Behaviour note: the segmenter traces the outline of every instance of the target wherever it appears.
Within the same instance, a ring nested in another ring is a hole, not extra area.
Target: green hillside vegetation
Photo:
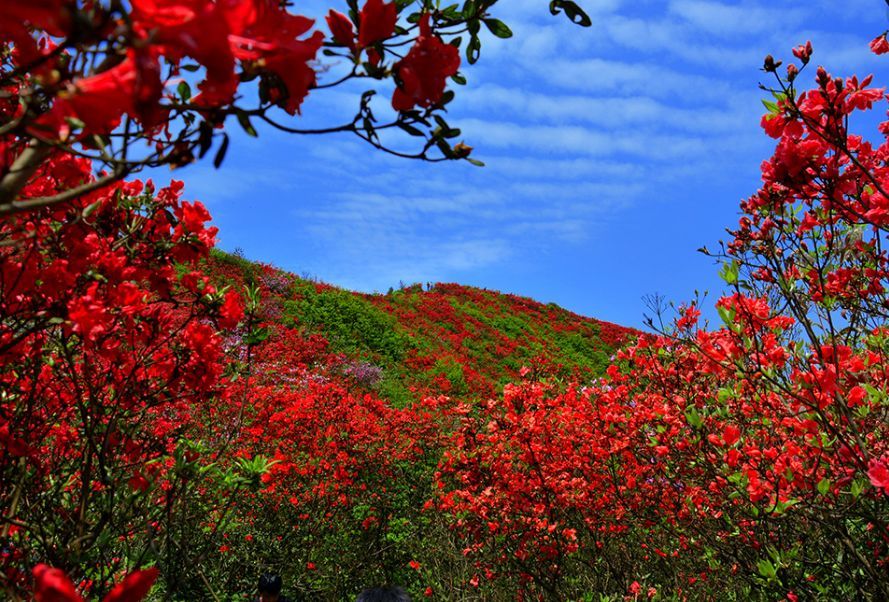
[[[485,397],[497,395],[504,384],[520,379],[524,368],[536,377],[565,381],[570,379],[589,380],[601,374],[617,347],[638,335],[637,331],[578,315],[558,306],[495,291],[445,283],[403,286],[383,294],[356,293],[304,278],[224,252],[214,251],[208,269],[218,284],[238,286],[253,284],[260,289],[265,320],[273,324],[298,329],[303,336],[320,335],[328,342],[330,352],[339,358],[343,375],[350,375],[358,386],[377,393],[399,407],[425,395],[446,394],[453,397]]]

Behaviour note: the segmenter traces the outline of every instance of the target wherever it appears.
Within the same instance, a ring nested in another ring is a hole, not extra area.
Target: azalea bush
[[[730,289],[715,305],[723,324],[715,328],[700,323],[699,301],[682,306],[672,323],[662,315],[649,323],[657,333],[620,352],[604,379],[563,393],[530,381],[513,387],[465,420],[442,464],[439,508],[454,515],[454,527],[468,539],[467,555],[476,558],[476,584],[488,580],[496,590],[556,598],[597,591],[617,596],[821,599],[885,599],[889,573],[889,438],[886,417],[887,202],[887,123],[880,124],[877,144],[848,130],[852,115],[886,101],[885,90],[871,87],[871,78],[835,78],[819,66],[814,88],[801,92],[796,86],[814,51],[809,43],[793,49],[794,60],[785,67],[768,56],[763,69],[775,78],[762,126],[778,142],[774,155],[763,164],[763,187],[742,205],[742,215],[730,241],[714,254],[723,261],[722,275]],[[884,35],[871,44],[878,54],[889,50]]]
[[[0,13],[0,304],[0,378],[4,382],[0,405],[2,537],[2,587],[10,596],[76,595],[64,571],[74,579],[78,596],[100,597],[133,568],[152,563],[163,569],[158,591],[168,596],[204,596],[213,589],[205,571],[214,538],[234,515],[236,496],[258,489],[272,462],[263,456],[245,457],[241,445],[253,388],[268,374],[252,352],[269,334],[259,322],[257,289],[220,291],[196,264],[212,248],[215,230],[204,226],[210,216],[200,203],[180,202],[181,182],[162,189],[125,178],[147,166],[181,167],[212,152],[218,168],[231,142],[225,127],[231,120],[253,137],[258,123],[300,135],[349,131],[384,151],[425,160],[469,159],[471,150],[441,116],[452,97],[447,83],[463,84],[461,50],[470,64],[479,58],[482,26],[499,38],[512,35],[507,26],[488,13],[496,1],[474,1],[442,10],[433,1],[347,3],[325,17],[329,35],[276,0],[138,0],[130,3],[57,0],[36,3],[13,0]],[[308,93],[358,79],[369,83],[350,122],[317,129],[299,129],[292,120]],[[420,142],[414,154],[393,151],[376,132],[394,130]],[[373,97],[386,80],[390,81],[389,122],[377,122]],[[574,3],[560,0],[549,9],[585,26],[590,20]],[[323,83],[317,74],[330,72],[322,56],[344,71]],[[146,593],[149,586],[124,589],[135,599]]]
[[[491,15],[494,0],[441,8],[433,1],[348,3],[326,14],[326,32],[273,0],[140,0],[132,2],[12,1],[0,17],[0,585],[8,597],[52,600],[223,599],[251,594],[260,571],[279,571],[293,591],[311,598],[348,599],[370,583],[403,583],[418,597],[498,599],[689,599],[889,599],[889,443],[886,383],[889,196],[889,121],[867,136],[850,131],[855,116],[887,101],[870,78],[836,78],[819,66],[811,90],[797,87],[811,71],[812,45],[797,46],[787,66],[768,56],[763,69],[773,80],[761,125],[777,146],[728,241],[710,254],[719,259],[727,289],[715,305],[721,324],[702,323],[700,299],[652,318],[650,332],[608,358],[634,332],[592,322],[527,301],[454,285],[416,286],[367,299],[212,251],[215,233],[203,204],[181,200],[183,185],[125,180],[145,166],[183,166],[212,152],[217,166],[223,162],[232,123],[256,136],[263,125],[298,134],[351,132],[383,151],[425,160],[471,159],[471,150],[443,117],[463,62],[479,59],[481,29],[506,38],[510,29]],[[352,121],[312,130],[296,127],[304,97],[350,80],[367,82]],[[549,9],[585,26],[590,20],[573,2],[554,1]],[[417,141],[416,152],[394,151],[392,133]],[[870,45],[879,55],[889,51],[883,35]]]
[[[104,592],[117,575],[155,547],[165,522],[165,493],[182,481],[174,459],[193,410],[218,394],[224,350],[217,329],[236,325],[243,311],[239,296],[218,290],[193,268],[214,242],[215,229],[205,227],[209,216],[201,204],[180,201],[181,182],[156,191],[151,183],[130,182],[83,195],[70,203],[10,216],[0,226],[2,270],[0,281],[0,378],[3,392],[0,412],[2,501],[4,509],[3,585],[14,590],[29,582],[22,563],[34,557],[68,570],[77,569],[84,578],[84,592]],[[25,199],[53,193],[90,180],[89,161],[66,154],[53,155],[19,194]]]

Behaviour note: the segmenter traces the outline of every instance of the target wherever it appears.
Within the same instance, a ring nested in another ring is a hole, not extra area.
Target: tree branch
[[[52,147],[34,138],[13,163],[9,171],[0,182],[0,207],[13,204],[16,197],[40,165],[48,157]]]
[[[128,175],[129,170],[118,170],[107,176],[68,190],[52,196],[16,201],[0,204],[0,217],[54,205],[72,200],[80,196],[100,189],[122,179]]]

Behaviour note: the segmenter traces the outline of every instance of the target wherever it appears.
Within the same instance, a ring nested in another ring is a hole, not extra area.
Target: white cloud
[[[786,7],[779,8],[765,7],[760,3],[745,2],[740,4],[728,4],[703,0],[672,0],[669,5],[670,12],[680,17],[700,30],[711,34],[733,36],[748,36],[773,31],[778,26],[785,26],[799,22],[805,14],[799,7]]]

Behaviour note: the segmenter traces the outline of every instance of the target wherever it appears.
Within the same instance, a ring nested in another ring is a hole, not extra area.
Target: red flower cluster
[[[21,563],[41,549],[41,538],[31,528],[51,529],[60,542],[84,537],[103,514],[112,512],[124,521],[161,512],[154,495],[177,475],[168,473],[166,461],[190,416],[216,393],[222,371],[222,341],[212,323],[236,325],[244,311],[234,292],[222,298],[206,278],[193,272],[214,242],[215,229],[205,226],[209,216],[201,204],[180,202],[181,182],[158,191],[137,181],[85,195],[66,205],[0,221],[0,235],[6,244],[0,250],[0,370],[0,475],[12,481],[21,499],[46,499],[39,513],[30,512],[6,545],[0,565],[12,584],[25,580]],[[88,162],[64,155],[54,156],[24,190],[24,198],[52,194],[91,179]],[[66,589],[55,572],[41,569],[37,576],[47,592]],[[104,566],[94,572],[99,591],[114,573],[114,566]],[[6,516],[17,523],[24,508],[13,503]],[[112,594],[111,600],[134,598]]]
[[[84,598],[78,594],[74,585],[63,571],[39,563],[33,571],[36,584],[34,594],[35,602],[83,602]],[[157,568],[131,572],[125,579],[118,584],[103,598],[103,602],[139,602],[145,598],[159,575]]]
[[[348,47],[355,53],[381,41],[385,41],[393,35],[398,18],[396,2],[385,3],[381,0],[367,0],[359,15],[358,35],[356,39],[352,22],[347,16],[333,9],[327,15],[326,20],[335,41]]]
[[[118,126],[124,113],[135,117],[149,130],[167,122],[169,110],[159,103],[169,81],[162,76],[161,59],[177,67],[184,57],[190,57],[206,68],[206,76],[198,85],[201,91],[191,102],[208,107],[227,105],[232,102],[241,77],[234,68],[239,61],[244,73],[273,75],[280,82],[278,103],[290,114],[296,113],[308,91],[315,84],[315,71],[309,66],[323,42],[323,35],[317,31],[308,38],[302,39],[314,24],[310,19],[290,14],[275,0],[236,0],[228,2],[214,2],[210,0],[134,0],[129,22],[134,40],[122,62],[96,74],[74,80],[61,93],[51,112],[42,118],[39,127],[50,128],[64,138],[71,118],[84,122],[86,134],[106,134]],[[32,14],[16,0],[12,4],[24,14]],[[55,21],[38,23],[53,27]],[[55,32],[56,27],[45,29],[49,33]]]
[[[407,111],[418,105],[426,108],[440,101],[448,78],[456,74],[460,65],[459,50],[455,47],[445,43],[431,31],[429,14],[424,14],[419,22],[420,34],[405,58],[395,64],[393,68],[398,78],[398,86],[393,96],[392,103],[393,108],[398,111]]]

